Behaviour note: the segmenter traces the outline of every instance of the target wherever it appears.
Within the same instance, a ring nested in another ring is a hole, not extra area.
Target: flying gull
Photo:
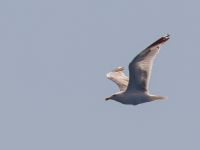
[[[110,100],[111,99],[119,102],[125,104],[130,104],[135,105],[156,100],[164,99],[165,97],[153,95],[149,94],[149,88],[148,90],[151,72],[153,63],[156,56],[159,52],[160,46],[166,42],[169,38],[169,34],[160,38],[145,49],[141,52],[130,62],[129,67],[129,78],[125,75],[123,71],[125,69],[122,67],[118,67],[113,70],[106,75],[108,79],[109,79],[116,83],[119,88],[120,91],[116,93],[111,96],[106,98],[106,100]]]

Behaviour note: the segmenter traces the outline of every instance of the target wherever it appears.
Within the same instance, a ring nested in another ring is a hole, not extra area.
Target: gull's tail
[[[153,100],[158,100],[167,99],[167,97],[162,96],[150,95],[149,95],[152,101]]]

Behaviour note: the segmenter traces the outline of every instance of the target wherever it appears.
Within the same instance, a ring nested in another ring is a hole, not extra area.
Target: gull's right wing
[[[125,75],[123,71],[125,69],[122,67],[118,67],[116,68],[110,72],[106,74],[107,78],[111,80],[118,85],[119,89],[121,90],[119,91],[125,91],[127,89],[129,78]]]

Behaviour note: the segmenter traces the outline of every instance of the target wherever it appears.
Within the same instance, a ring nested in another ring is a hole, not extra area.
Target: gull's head
[[[120,95],[119,97],[119,94],[114,94],[109,97],[105,98],[106,102],[108,100],[115,100],[119,99]]]
[[[105,98],[106,101],[109,100],[113,99],[117,96],[114,94],[110,96]]]
[[[123,96],[124,91],[120,91],[116,93],[115,93],[109,97],[105,98],[105,100],[112,100],[110,99],[114,100],[118,100],[121,99],[122,94]]]

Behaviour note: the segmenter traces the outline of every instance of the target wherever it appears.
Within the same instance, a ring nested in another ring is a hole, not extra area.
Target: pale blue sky
[[[200,149],[200,120],[199,79],[200,73],[199,69],[200,59],[199,39],[200,31],[200,4],[198,0],[183,1],[173,0],[164,1],[158,0],[145,1],[141,0],[52,0],[1,0],[0,5],[0,71],[0,132],[1,150],[108,150],[144,150],[148,149],[157,150],[182,149],[180,150]],[[162,48],[154,64],[150,87],[151,93],[169,97],[166,101],[160,101],[133,106],[123,105],[113,101],[105,102],[104,98],[117,91],[117,87],[111,82],[106,79],[105,74],[116,66],[124,66],[128,74],[127,66],[134,56],[155,40],[166,33],[171,34],[171,38]]]

